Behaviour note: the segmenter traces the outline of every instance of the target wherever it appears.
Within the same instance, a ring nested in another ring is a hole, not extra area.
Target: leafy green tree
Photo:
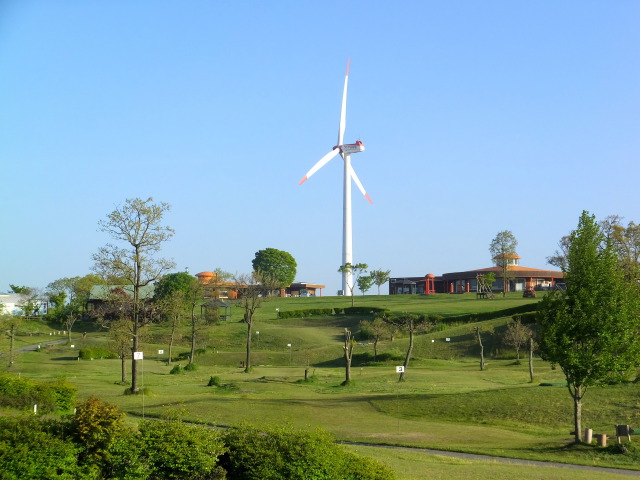
[[[574,429],[575,441],[579,443],[582,427],[582,401],[588,387],[601,382],[614,382],[625,378],[631,368],[637,366],[640,360],[640,305],[637,285],[625,281],[624,274],[618,266],[618,259],[610,241],[606,240],[593,215],[583,212],[576,229],[570,235],[565,276],[566,290],[552,292],[543,299],[539,312],[540,349],[544,358],[560,366],[566,378],[569,392],[574,402]]]
[[[28,295],[32,292],[32,288],[30,287],[25,286],[21,286],[10,284],[10,288],[12,292],[17,294]]]
[[[197,332],[201,330],[205,323],[205,315],[198,315],[196,311],[198,305],[202,304],[203,294],[203,287],[197,278],[185,272],[179,272],[166,275],[159,281],[154,294],[155,298],[165,298],[173,296],[173,301],[178,301],[188,310],[191,329],[191,350],[189,364],[193,363],[195,356],[195,352]],[[179,292],[179,295],[173,295]]]
[[[347,284],[351,298],[352,306],[354,306],[354,289],[357,282],[360,277],[366,273],[368,266],[366,263],[361,263],[355,264],[347,263],[339,267],[338,272],[342,273],[349,272],[352,274],[353,278],[351,284]]]
[[[380,295],[380,287],[390,279],[390,275],[391,271],[389,270],[384,270],[381,269],[377,270],[371,270],[369,273],[373,280],[373,282],[378,288],[378,295]]]
[[[126,280],[133,290],[131,302],[130,318],[133,338],[132,353],[139,350],[139,330],[150,320],[143,315],[143,300],[140,294],[141,288],[161,278],[164,273],[174,266],[173,262],[153,256],[160,251],[163,244],[173,236],[174,230],[162,224],[164,215],[171,207],[166,203],[153,203],[152,197],[145,200],[136,198],[126,200],[124,205],[120,206],[107,215],[107,219],[99,222],[100,230],[109,234],[115,241],[124,246],[109,244],[101,248],[93,257],[95,263],[94,269],[104,277],[115,276]],[[137,362],[132,356],[131,393],[138,393],[138,375]]]
[[[111,337],[111,349],[117,354],[121,361],[121,384],[125,385],[127,381],[126,366],[126,360],[132,357],[131,342],[132,338],[131,325],[129,319],[120,316],[109,323],[109,330]]]
[[[367,276],[360,276],[357,280],[358,287],[362,293],[363,296],[372,286],[374,282],[374,279],[369,275],[365,275]]]
[[[517,240],[511,231],[507,230],[498,233],[491,243],[489,249],[493,261],[501,270],[501,276],[503,280],[503,296],[506,296],[506,292],[508,291],[509,280],[512,276],[509,270],[510,261],[516,253],[517,244],[518,244]]]
[[[252,262],[253,270],[259,273],[265,283],[278,289],[288,287],[295,279],[297,264],[294,258],[290,253],[272,248],[268,248],[257,251]]]

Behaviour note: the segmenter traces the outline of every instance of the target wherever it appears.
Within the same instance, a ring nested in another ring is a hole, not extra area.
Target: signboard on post
[[[403,373],[405,370],[404,366],[396,366],[396,373]]]
[[[143,360],[143,352],[134,352],[133,356],[134,360]]]

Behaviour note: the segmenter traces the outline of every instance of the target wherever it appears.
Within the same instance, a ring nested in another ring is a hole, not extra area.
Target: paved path
[[[559,468],[591,471],[595,473],[600,472],[612,473],[635,477],[640,477],[640,471],[612,468],[570,464],[555,462],[550,462],[519,459],[476,454],[437,450],[412,447],[389,446],[357,442],[338,442],[347,445],[357,445],[370,447],[383,448],[421,452],[426,454],[450,457],[469,460],[478,460],[518,465]]]
[[[38,344],[29,346],[21,347],[15,350],[17,352],[22,353],[30,351],[36,351],[40,347],[46,347],[44,346],[63,344],[67,343],[68,339],[64,338],[65,339],[61,339],[50,341],[42,342]]]

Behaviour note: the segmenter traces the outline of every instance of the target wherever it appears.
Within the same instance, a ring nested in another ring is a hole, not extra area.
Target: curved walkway
[[[409,447],[382,445],[359,442],[345,442],[338,442],[349,446],[350,445],[382,448],[420,452],[428,454],[470,460],[478,460],[518,465],[544,467],[550,467],[597,472],[608,473],[612,473],[635,477],[640,477],[640,471],[605,467],[598,467],[592,466],[530,460],[491,456],[487,455],[463,453],[459,452],[437,450],[414,447]]]
[[[50,341],[41,342],[40,344],[32,345],[21,347],[14,351],[21,353],[29,351],[36,351],[40,347],[48,346],[53,345],[64,344],[68,342],[68,340],[66,337],[63,339],[61,339]]]

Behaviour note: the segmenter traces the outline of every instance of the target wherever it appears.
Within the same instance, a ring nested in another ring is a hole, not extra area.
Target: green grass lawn
[[[159,349],[167,350],[167,327],[153,326],[148,333],[144,359],[140,364],[140,385],[146,389],[147,395],[125,396],[120,380],[120,360],[77,361],[77,349],[93,345],[109,345],[108,332],[91,331],[85,339],[74,333],[74,346],[58,345],[20,355],[9,371],[33,378],[49,379],[64,376],[79,388],[79,398],[96,395],[117,405],[132,416],[180,417],[190,421],[225,426],[248,422],[258,425],[286,424],[298,427],[322,426],[340,439],[381,444],[412,446],[528,459],[640,468],[623,455],[612,457],[595,448],[567,449],[572,427],[572,401],[565,387],[540,387],[540,382],[563,383],[564,375],[539,358],[535,360],[535,381],[530,383],[527,364],[516,365],[511,352],[500,345],[500,336],[510,319],[505,317],[474,324],[461,324],[418,335],[405,382],[398,383],[394,367],[401,363],[408,339],[384,340],[379,346],[379,353],[387,354],[384,362],[372,363],[373,346],[363,339],[356,347],[352,385],[343,388],[342,335],[345,327],[357,332],[360,319],[341,316],[278,320],[270,309],[278,303],[281,309],[326,308],[351,302],[341,297],[276,299],[265,303],[253,333],[253,372],[244,374],[239,364],[244,357],[245,324],[233,320],[211,327],[199,335],[198,346],[207,352],[195,358],[200,369],[181,375],[170,375],[165,355],[158,354]],[[589,389],[584,401],[584,425],[611,435],[614,424],[640,425],[640,398],[637,383]],[[400,478],[423,478],[426,470],[432,478],[512,478],[516,467],[481,464],[429,456],[385,451],[372,456],[387,458],[400,473]],[[463,295],[356,297],[356,305],[386,306],[392,310],[442,314],[508,308],[531,300],[510,296],[489,301]],[[480,326],[489,368],[480,372],[473,326]],[[176,351],[188,351],[188,328],[183,325]],[[523,478],[564,478],[565,471],[545,474]],[[52,338],[44,328],[40,335],[24,338],[20,342]],[[211,376],[220,376],[222,387],[206,387]],[[302,383],[305,366],[309,365],[314,382]],[[0,346],[6,353],[6,340]]]

